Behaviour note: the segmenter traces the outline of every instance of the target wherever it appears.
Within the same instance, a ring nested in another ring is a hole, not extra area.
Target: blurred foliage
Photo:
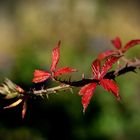
[[[1,128],[0,131],[0,139],[3,140],[3,139],[10,140],[20,140],[18,139],[23,140],[30,140],[28,139],[37,140],[46,140],[42,137],[36,132],[32,130],[30,130],[27,128],[20,128],[12,130],[3,128]]]
[[[27,90],[32,85],[31,81],[33,76],[34,69],[49,69],[51,62],[51,51],[59,39],[62,39],[61,56],[59,66],[69,66],[79,69],[78,73],[72,75],[72,79],[76,80],[81,78],[81,74],[84,72],[87,77],[91,75],[91,63],[98,53],[111,48],[112,46],[110,40],[117,36],[121,37],[124,44],[129,40],[138,38],[140,37],[139,14],[139,8],[140,2],[137,0],[130,1],[110,0],[29,0],[0,0],[0,64],[1,82],[6,76]],[[117,80],[122,98],[122,103],[117,102],[113,96],[99,87],[96,89],[95,94],[85,114],[82,113],[81,97],[78,96],[78,89],[74,89],[74,94],[64,92],[52,95],[47,99],[30,99],[28,102],[28,107],[27,114],[24,120],[21,119],[21,106],[7,110],[3,110],[3,105],[5,105],[5,101],[1,100],[0,111],[0,140],[30,140],[54,140],[59,139],[72,140],[89,140],[93,139],[114,140],[129,140],[133,139],[138,140],[140,139],[140,101],[140,82],[139,78],[140,74],[138,71],[138,74],[130,73],[117,78]],[[132,58],[136,56],[139,57],[139,46],[138,46],[128,51],[127,56]],[[50,82],[48,86],[51,86]]]

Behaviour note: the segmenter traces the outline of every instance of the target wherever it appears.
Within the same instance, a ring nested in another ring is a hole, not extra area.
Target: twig
[[[32,91],[28,92],[31,93],[35,95],[51,94],[55,93],[59,91],[65,90],[69,90],[73,87],[81,87],[92,82],[94,83],[94,82],[98,84],[99,81],[95,79],[90,79],[86,78],[88,79],[83,78],[82,80],[76,81],[67,81],[59,79],[54,79],[60,82],[61,83],[62,83],[64,84],[56,87],[45,89],[38,90],[34,90],[31,92]],[[129,72],[135,72],[136,69],[140,68],[140,60],[137,59],[135,62],[131,62],[127,64],[119,69],[115,71],[108,72],[105,76],[105,78],[109,79],[113,79],[113,80],[119,76],[125,74]]]

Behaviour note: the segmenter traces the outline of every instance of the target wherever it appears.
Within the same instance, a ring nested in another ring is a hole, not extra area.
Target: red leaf
[[[95,79],[98,79],[100,75],[100,60],[97,59],[93,61],[92,66],[92,71]]]
[[[112,50],[108,50],[104,52],[99,54],[98,57],[99,60],[102,60],[106,58],[115,54],[117,54],[117,51]]]
[[[21,93],[24,93],[24,91],[20,86],[16,85],[16,90]]]
[[[120,39],[121,38],[117,37],[113,40],[112,39],[112,43],[115,47],[115,48],[119,49],[122,48],[122,44]]]
[[[46,71],[39,70],[35,70],[34,73],[34,77],[32,81],[32,82],[37,83],[42,82],[49,78],[51,75],[51,74]]]
[[[27,109],[27,105],[26,101],[24,101],[22,109],[22,119],[24,119]]]
[[[52,63],[50,69],[51,72],[54,72],[56,68],[57,64],[59,60],[60,54],[60,47],[61,41],[59,41],[56,47],[53,49],[52,54]]]
[[[82,96],[82,103],[83,107],[83,111],[84,113],[90,101],[92,96],[93,96],[93,93],[97,85],[96,83],[91,83],[86,85],[80,89],[79,94],[80,95]]]
[[[113,56],[109,58],[108,58],[104,64],[102,68],[101,74],[100,78],[103,78],[106,74],[112,67],[112,65],[116,62],[117,62],[120,57],[117,57]]]
[[[133,47],[138,44],[140,44],[140,40],[138,39],[134,40],[132,40],[127,43],[124,47],[123,49],[122,47],[122,52],[126,52],[129,48]]]
[[[74,72],[78,71],[77,70],[69,67],[65,67],[61,68],[56,71],[55,71],[53,76],[55,77],[60,75],[63,74]]]
[[[108,91],[113,93],[117,98],[119,101],[120,98],[119,93],[119,89],[117,85],[113,80],[107,79],[101,79],[100,81],[100,85],[102,85],[104,89]]]

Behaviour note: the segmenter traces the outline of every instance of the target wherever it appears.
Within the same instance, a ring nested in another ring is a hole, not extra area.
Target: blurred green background
[[[136,39],[140,38],[140,20],[139,16],[140,12],[140,0],[128,0],[124,1],[120,0],[0,0],[0,81],[2,82],[5,76],[9,78],[22,87],[26,89],[34,85],[31,83],[34,69],[49,69],[51,62],[51,51],[59,39],[62,41],[61,56],[59,66],[69,66],[78,69],[79,73],[71,75],[73,80],[77,80],[81,78],[81,74],[84,72],[87,77],[91,76],[91,63],[97,56],[99,52],[113,48],[110,40],[118,36],[122,39],[123,44],[132,39]],[[89,106],[85,114],[82,113],[81,97],[77,94],[79,89],[74,89],[74,94],[68,92],[52,95],[47,99],[38,98],[29,100],[27,113],[24,120],[21,119],[21,110],[22,106],[7,110],[2,109],[5,102],[1,100],[0,111],[0,140],[55,140],[59,139],[72,140],[91,140],[95,139],[104,140],[140,140],[140,134],[140,73],[136,74],[130,73],[116,79],[120,89],[120,93],[122,97],[122,102],[118,103],[113,96],[99,87],[97,88]],[[132,57],[140,57],[140,46],[138,46],[128,51],[127,56]],[[48,87],[52,86],[49,81]]]

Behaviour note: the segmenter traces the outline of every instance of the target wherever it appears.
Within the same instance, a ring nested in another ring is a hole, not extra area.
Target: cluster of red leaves
[[[41,70],[35,70],[34,73],[34,77],[32,81],[35,83],[43,82],[44,81],[48,79],[48,78],[52,78],[52,79],[63,74],[74,72],[78,71],[77,70],[69,67],[66,67],[60,68],[56,70],[57,65],[59,61],[60,55],[60,46],[61,42],[59,41],[56,47],[53,49],[52,54],[52,63],[50,68],[50,72]]]
[[[80,89],[79,93],[82,97],[82,104],[84,109],[83,110],[84,113],[90,101],[92,96],[93,96],[95,88],[98,86],[96,85],[100,85],[106,90],[113,93],[117,98],[118,100],[120,99],[118,86],[117,85],[113,80],[104,78],[104,77],[107,73],[112,67],[112,65],[121,57],[117,57],[113,56],[107,59],[101,69],[101,64],[99,63],[101,63],[99,59],[94,60],[92,64],[93,79],[95,79],[99,81],[95,83],[96,82],[90,83],[86,85]]]
[[[95,88],[96,90],[97,85],[99,85],[101,86],[106,90],[113,93],[116,97],[119,101],[120,100],[119,91],[119,89],[116,83],[111,79],[107,79],[103,77],[107,74],[107,73],[112,67],[113,64],[117,62],[120,57],[129,49],[133,47],[138,44],[140,44],[140,40],[138,39],[129,41],[129,42],[124,45],[124,47],[122,47],[122,43],[119,37],[116,37],[113,41],[112,39],[112,43],[117,50],[108,50],[104,52],[99,54],[97,59],[93,61],[92,65],[93,79],[95,79],[99,81],[97,82],[90,83],[86,85],[80,89],[79,93],[82,97],[83,112],[85,112],[86,109],[94,93]],[[101,69],[101,64],[100,64],[103,59],[107,59],[102,67]]]
[[[112,43],[116,49],[117,50],[108,50],[104,52],[99,54],[98,56],[98,60],[99,58],[101,60],[106,58],[112,55],[122,55],[129,49],[133,47],[138,44],[140,44],[140,39],[132,40],[128,42],[124,45],[124,46],[123,48],[122,43],[119,37],[116,37],[113,41],[112,39]]]

